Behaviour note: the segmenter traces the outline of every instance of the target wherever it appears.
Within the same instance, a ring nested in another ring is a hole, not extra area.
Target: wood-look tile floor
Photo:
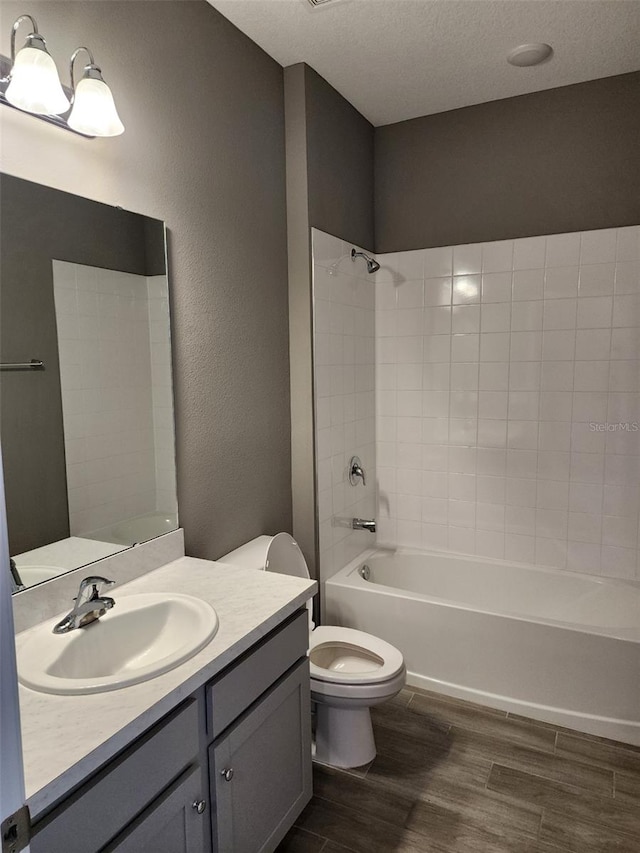
[[[371,709],[378,753],[371,765],[347,772],[314,764],[314,797],[277,850],[282,853],[492,853],[640,853],[640,749],[410,688],[388,704]]]

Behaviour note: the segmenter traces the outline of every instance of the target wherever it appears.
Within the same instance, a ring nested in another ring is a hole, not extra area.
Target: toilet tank
[[[264,570],[269,547],[271,542],[274,537],[266,535],[262,535],[248,542],[219,559],[218,561],[243,568],[259,570]]]
[[[264,535],[256,538],[221,558],[221,562],[246,568],[265,570],[294,577],[305,578],[311,578],[302,552],[296,542],[288,533],[281,532],[273,536]]]
[[[272,536],[264,535],[257,537],[219,559],[218,562],[242,568],[258,570],[266,570],[295,577],[306,578],[310,577],[305,559],[299,547],[293,538],[287,533],[282,532]],[[312,615],[313,607],[313,599],[309,599],[306,606],[309,614],[309,627],[311,632],[315,627]]]

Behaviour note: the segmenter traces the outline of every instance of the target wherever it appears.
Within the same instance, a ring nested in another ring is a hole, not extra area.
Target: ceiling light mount
[[[517,46],[508,53],[507,58],[507,62],[517,67],[529,67],[538,65],[550,59],[553,53],[553,49],[550,44],[542,43],[530,43]]]

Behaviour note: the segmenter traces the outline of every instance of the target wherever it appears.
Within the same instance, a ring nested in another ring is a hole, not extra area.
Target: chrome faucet
[[[357,456],[353,456],[350,461],[349,466],[349,481],[352,486],[356,486],[358,479],[361,479],[363,486],[366,485],[366,474],[362,466],[360,458]]]
[[[13,558],[10,558],[11,593],[18,592],[24,590],[25,586],[22,581],[17,567],[15,562]]]
[[[78,628],[84,627],[89,624],[96,621],[115,605],[114,599],[101,594],[103,589],[113,586],[115,582],[99,576],[90,576],[81,581],[78,594],[74,600],[75,604],[72,610],[59,622],[53,627],[53,633],[62,634]]]
[[[376,533],[376,523],[375,519],[369,520],[362,519],[358,518],[352,518],[352,528],[357,530],[361,529],[366,530],[372,533]]]

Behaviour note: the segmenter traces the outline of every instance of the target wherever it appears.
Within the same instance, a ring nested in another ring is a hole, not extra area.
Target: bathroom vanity
[[[15,560],[2,569],[12,591],[20,686],[20,718],[26,797],[30,815],[32,853],[164,853],[244,853],[273,850],[311,796],[311,764],[307,613],[303,606],[316,587],[308,580],[249,571],[186,557],[177,517],[168,268],[164,225],[161,221],[2,174],[3,216],[1,225],[3,297],[0,385],[4,474],[9,553]],[[69,611],[82,579],[100,575],[114,581],[115,607],[95,625],[55,636],[45,621]],[[180,650],[180,639],[191,635],[195,623],[183,614],[197,598],[218,616],[204,640],[173,659],[183,661],[167,671],[167,646]],[[77,693],[80,670],[90,679],[111,678],[110,691]],[[155,677],[123,686],[127,667],[146,669],[150,658]],[[13,821],[24,795],[15,770],[8,819]],[[149,601],[152,593],[158,603],[151,623],[132,596]],[[3,721],[12,717],[10,735],[16,736],[17,707],[3,707]],[[64,644],[71,636],[76,651],[66,655]],[[12,671],[4,681],[17,693]],[[39,631],[38,649],[28,642]]]
[[[163,222],[2,174],[3,216],[1,225],[3,297],[0,385],[4,474],[9,553],[15,560],[2,569],[12,591],[18,662],[23,764],[33,853],[204,853],[248,853],[273,850],[311,796],[311,764],[307,600],[316,591],[314,582],[186,558],[177,516],[168,267]],[[94,625],[55,636],[45,621],[70,609],[81,580],[100,575],[114,581],[115,608]],[[166,648],[190,635],[195,621],[183,616],[189,597],[214,609],[218,624],[169,671]],[[91,678],[113,678],[108,692],[77,692],[80,670]],[[150,658],[155,676],[123,686],[127,667],[146,669]],[[132,597],[151,598],[159,602],[152,625]],[[25,799],[15,772],[8,820]],[[76,652],[66,654],[63,642],[71,637]],[[2,719],[18,720],[15,704]],[[28,642],[39,632],[40,652]]]
[[[311,796],[311,758],[307,599],[314,593],[316,583],[280,575],[254,572],[184,557],[113,590],[115,601],[146,592],[195,595],[215,607],[220,627],[211,642],[185,663],[153,679],[118,690],[88,695],[53,695],[20,688],[25,774],[32,826],[31,853],[212,853],[245,853],[274,850]],[[29,633],[17,635],[18,658]]]

